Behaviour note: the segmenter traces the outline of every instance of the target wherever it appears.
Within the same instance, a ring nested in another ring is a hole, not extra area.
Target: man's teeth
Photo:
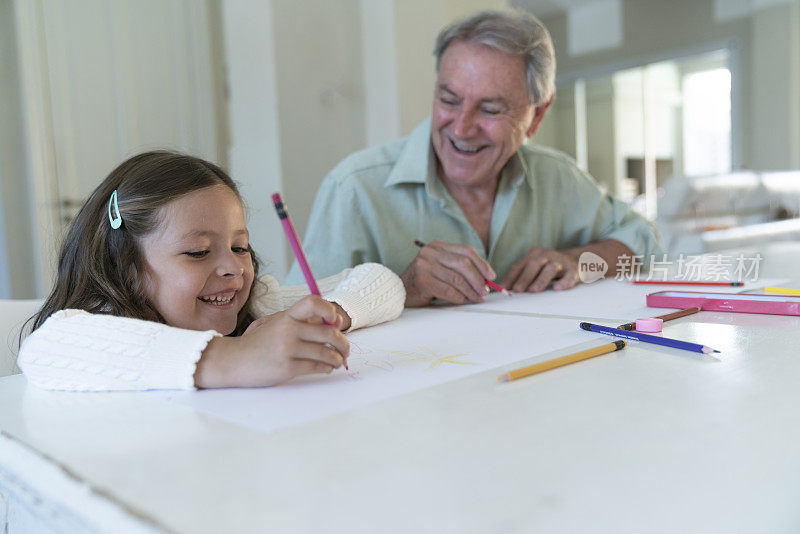
[[[453,144],[459,151],[471,153],[477,152],[480,148],[480,146],[475,146],[473,147],[468,145],[464,145],[459,143],[453,140]]]
[[[200,298],[205,302],[211,303],[217,305],[223,305],[229,303],[233,299],[234,295],[232,294],[226,297],[217,295],[216,296],[204,297]]]

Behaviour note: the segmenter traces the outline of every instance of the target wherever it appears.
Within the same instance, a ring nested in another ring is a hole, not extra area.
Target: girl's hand
[[[253,322],[241,338],[214,338],[203,352],[195,374],[195,386],[204,388],[223,387],[256,387],[276,385],[297,376],[315,373],[328,373],[342,365],[349,354],[349,343],[341,332],[342,320],[334,305],[316,296],[307,296],[286,311],[263,317]],[[331,326],[321,323],[324,318]]]
[[[351,318],[347,313],[340,305],[336,303],[332,303],[336,310],[338,315],[341,320],[341,324],[338,330],[345,331],[350,328],[351,324]]]
[[[341,322],[338,324],[338,330],[345,331],[351,327],[351,318],[343,308],[338,303],[331,303],[335,308]],[[277,314],[266,316],[262,316],[251,323],[242,335],[248,335],[249,332],[253,331],[261,325],[268,321],[269,319]]]
[[[344,331],[350,328],[351,321],[350,317],[344,309],[334,302],[332,302],[334,308],[335,308],[341,322],[338,325],[339,330]],[[271,315],[266,315],[255,320],[247,328],[242,335],[245,336],[252,331],[253,331],[261,325],[270,320],[270,317],[274,317],[278,313]],[[320,322],[318,318],[316,321],[311,321],[317,324]],[[335,322],[333,326],[336,326]]]

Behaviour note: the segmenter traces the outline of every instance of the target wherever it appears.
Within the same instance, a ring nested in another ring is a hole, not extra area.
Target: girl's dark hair
[[[60,252],[57,277],[54,287],[40,311],[33,318],[33,331],[55,312],[67,308],[80,309],[95,313],[142,319],[164,323],[165,321],[144,294],[144,264],[140,244],[143,237],[157,229],[162,222],[160,208],[183,195],[205,188],[220,185],[226,185],[242,200],[236,184],[220,167],[196,157],[165,151],[152,151],[133,156],[114,169],[92,193],[70,226]],[[252,287],[250,296],[239,313],[234,335],[240,335],[254,319],[251,307]],[[109,219],[109,200],[115,189],[122,223],[118,229],[112,229]],[[252,249],[248,247],[252,257],[255,285],[258,275],[259,263]]]

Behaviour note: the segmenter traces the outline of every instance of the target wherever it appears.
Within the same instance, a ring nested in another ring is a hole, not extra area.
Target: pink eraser
[[[662,331],[663,324],[663,320],[659,318],[641,318],[636,320],[636,331],[641,332],[657,333]]]

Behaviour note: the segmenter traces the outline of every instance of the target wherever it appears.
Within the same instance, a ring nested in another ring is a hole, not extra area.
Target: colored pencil
[[[512,293],[507,289],[494,282],[487,279],[484,279],[485,284],[496,291],[501,293],[511,298]],[[419,240],[420,239],[415,239],[414,242],[415,245],[421,248],[425,246],[425,243]]]
[[[497,381],[510,381],[581,361],[594,357],[623,349],[626,345],[625,341],[621,340],[561,357],[540,363],[513,370],[496,378]]]
[[[715,286],[738,287],[744,286],[744,282],[712,282],[690,281],[682,281],[672,280],[668,281],[646,280],[634,280],[633,283],[636,284],[665,285],[680,285],[703,286]]]
[[[272,200],[288,240],[295,256],[302,271],[311,294],[321,296],[318,286],[308,263],[302,247],[284,204],[279,193],[272,194]],[[327,325],[332,324],[323,319],[323,323]],[[345,368],[348,369],[347,363],[345,361]]]
[[[272,194],[272,199],[276,210],[294,254],[302,271],[310,291],[313,295],[321,295],[305,255],[292,223],[289,217],[288,212],[283,202],[279,193]]]
[[[487,279],[484,279],[485,283],[492,289],[505,295],[509,297],[513,295],[510,291],[496,283]]]
[[[698,352],[705,354],[721,352],[706,346],[689,342],[647,334],[606,327],[586,322],[580,322],[580,329],[612,336],[665,346],[689,351]]]
[[[673,312],[655,317],[653,318],[661,319],[666,322],[667,321],[700,312],[702,308],[698,307],[693,307]],[[631,331],[635,330],[635,320],[634,322],[626,323],[618,326],[617,328],[624,330]]]
[[[777,287],[765,287],[763,291],[770,293],[776,293],[788,295],[800,295],[800,290],[796,289]]]

